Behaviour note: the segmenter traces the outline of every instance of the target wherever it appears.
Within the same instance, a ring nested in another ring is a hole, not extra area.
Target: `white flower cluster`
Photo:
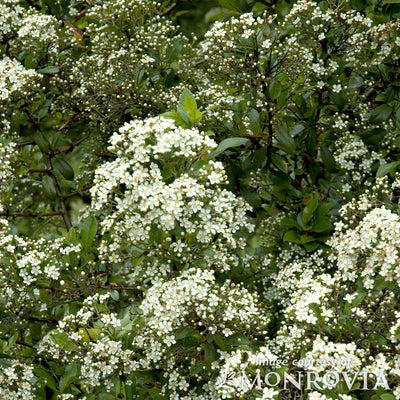
[[[348,134],[337,141],[336,149],[333,155],[339,167],[346,172],[346,182],[350,185],[359,184],[372,175],[372,168],[375,163],[383,163],[384,159],[383,156],[374,151],[369,150],[360,137]]]
[[[0,37],[6,40],[11,50],[15,53],[22,50],[31,52],[32,55],[36,55],[44,50],[50,54],[55,52],[59,39],[59,35],[58,31],[60,24],[56,17],[42,14],[32,7],[27,8],[21,0],[4,0],[0,5]]]
[[[91,194],[93,199],[92,208],[98,211],[105,211],[108,207],[109,213],[101,223],[103,232],[110,232],[113,241],[109,246],[104,242],[101,250],[103,259],[119,260],[121,253],[116,251],[125,242],[125,249],[134,246],[145,251],[151,251],[147,258],[153,260],[142,268],[137,267],[134,272],[137,278],[153,277],[158,274],[164,275],[172,270],[171,260],[187,263],[200,259],[208,260],[208,266],[215,265],[222,269],[227,269],[238,261],[228,250],[243,247],[243,242],[234,236],[242,228],[252,231],[253,227],[246,218],[246,212],[249,208],[243,201],[222,187],[227,181],[222,164],[218,162],[202,160],[217,145],[214,141],[196,129],[186,129],[176,126],[172,120],[158,117],[143,120],[136,120],[126,125],[111,137],[109,150],[118,156],[115,160],[104,164],[97,169]],[[173,175],[168,169],[174,166]],[[167,258],[167,264],[163,262]]]
[[[45,45],[50,53],[57,51],[57,44],[59,40],[59,36],[58,29],[60,24],[54,16],[40,14],[40,13],[31,12],[25,16],[21,23],[21,25],[17,32],[17,35],[21,46],[23,46],[26,50],[31,49],[34,53],[37,46],[41,47]]]
[[[34,291],[32,285],[41,280],[48,280],[51,282],[58,283],[62,270],[69,267],[70,256],[81,252],[81,245],[76,245],[66,244],[63,238],[51,240],[47,240],[42,238],[36,240],[25,238],[7,233],[7,226],[4,226],[0,240],[0,256],[2,261],[0,263],[0,295],[4,301],[6,307],[12,312],[19,308],[21,301],[25,301],[25,307],[36,306],[41,303],[39,290]],[[47,305],[43,301],[41,311],[46,311]],[[19,278],[10,281],[10,276]]]
[[[33,373],[33,367],[15,360],[10,365],[4,364],[0,365],[0,394],[3,399],[22,400],[30,400],[34,398],[35,394],[35,383],[36,379]]]
[[[329,341],[328,338],[317,335],[312,344],[312,350],[306,353],[304,357],[305,361],[310,361],[304,363],[306,368],[311,371],[324,372],[329,371],[354,373],[361,370],[365,352],[354,343],[334,343]]]
[[[262,333],[269,321],[264,310],[260,307],[257,295],[250,292],[240,285],[236,285],[227,281],[222,285],[217,282],[213,272],[199,269],[189,269],[176,278],[168,281],[158,281],[146,292],[141,307],[145,324],[143,330],[134,339],[135,344],[144,351],[146,357],[140,361],[143,367],[158,366],[163,365],[168,372],[168,387],[175,390],[179,388],[170,380],[169,374],[175,382],[173,371],[178,371],[185,365],[195,365],[199,357],[200,348],[183,358],[179,351],[175,352],[173,347],[181,338],[178,333],[185,329],[191,328],[189,335],[202,335],[204,339],[210,335],[217,334],[228,337],[236,333],[248,333],[255,335]],[[185,379],[185,367],[180,378]],[[199,371],[196,375],[200,377],[203,371]]]
[[[227,281],[222,286],[217,283],[213,271],[206,271],[199,269],[189,269],[176,278],[169,281],[160,281],[155,283],[146,293],[141,305],[146,321],[146,329],[141,336],[135,339],[140,344],[146,343],[148,359],[153,362],[158,362],[168,348],[176,342],[175,335],[177,329],[189,325],[198,329],[204,335],[218,333],[227,337],[238,331],[250,331],[255,334],[259,331],[263,331],[268,320],[259,307],[257,295],[248,291],[244,288]]]
[[[81,364],[80,374],[78,378],[89,391],[101,385],[111,388],[113,384],[109,378],[117,373],[121,375],[125,373],[129,373],[136,369],[137,363],[134,359],[134,351],[122,347],[122,343],[119,339],[125,332],[116,338],[116,328],[121,332],[121,321],[115,314],[108,312],[107,301],[110,297],[109,293],[101,295],[97,293],[85,299],[83,307],[74,314],[68,314],[58,323],[58,327],[46,335],[41,342],[38,350],[39,354],[47,355],[64,362],[69,362],[72,358]]]
[[[176,29],[170,20],[156,15],[154,11],[159,5],[153,0],[116,0],[98,2],[87,10],[87,17],[90,22],[85,30],[85,35],[90,36],[91,51],[83,54],[78,60],[72,56],[65,61],[65,68],[69,73],[60,79],[60,84],[72,85],[71,94],[65,93],[68,102],[80,103],[88,118],[94,121],[105,121],[116,116],[121,117],[128,108],[131,112],[136,108],[140,114],[144,111],[151,114],[157,113],[159,104],[178,98],[181,91],[180,86],[167,88],[163,84],[158,71],[169,66],[169,50],[174,46],[188,47],[188,39],[181,34],[176,34]],[[75,41],[73,45],[79,46],[80,42]]]
[[[252,352],[239,349],[231,353],[222,352],[221,357],[221,362],[223,365],[216,380],[216,385],[218,392],[222,399],[237,398],[245,398],[245,396],[250,394],[254,383],[250,371],[256,367],[259,373],[261,365],[273,365],[279,358],[267,347],[262,347],[256,352]],[[272,388],[265,388],[262,399],[275,399],[280,392]]]
[[[83,380],[85,387],[94,388],[106,384],[107,386],[107,378],[113,375],[117,372],[118,374],[129,373],[135,369],[135,364],[132,359],[134,354],[131,350],[123,349],[121,341],[112,340],[108,337],[104,337],[95,342],[90,342],[86,348],[86,355],[84,355],[82,362],[80,378]],[[109,384],[111,386],[111,380]]]
[[[5,143],[0,142],[0,162],[1,166],[0,173],[0,190],[5,191],[5,190],[9,184],[13,179],[14,175],[14,169],[13,164],[16,157],[15,152],[16,148],[15,147],[15,143],[11,142]],[[1,202],[0,203],[0,210],[2,209]]]
[[[0,61],[0,101],[6,101],[17,95],[24,95],[28,89],[36,86],[39,79],[42,76],[32,69],[27,69],[17,60],[10,59],[9,57],[5,56]]]

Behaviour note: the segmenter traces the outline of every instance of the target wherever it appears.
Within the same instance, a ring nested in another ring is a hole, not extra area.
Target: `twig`
[[[30,145],[34,145],[37,143],[30,141],[26,142],[23,142],[16,145],[17,148],[21,148],[21,147]]]
[[[52,169],[51,159],[51,155],[47,155],[46,160],[47,158],[47,167],[49,171],[48,173],[51,178],[53,181],[55,188],[56,192],[56,196],[60,211],[61,214],[63,218],[65,226],[66,226],[67,230],[70,230],[72,226],[68,213],[65,202],[65,200],[63,197],[57,178]]]
[[[154,11],[155,14],[159,16],[165,16],[169,14],[172,11],[179,5],[179,1],[177,1],[174,3],[165,10],[166,11],[161,12],[157,10]]]
[[[268,132],[267,147],[266,152],[267,168],[269,168],[269,164],[271,163],[272,149],[273,134],[272,117],[272,113],[269,109],[268,112],[268,123],[267,121]]]
[[[54,211],[43,213],[33,213],[29,210],[25,210],[27,211],[23,211],[16,213],[12,213],[8,212],[0,213],[1,216],[5,216],[16,217],[20,216],[29,217],[35,217],[50,216],[54,216],[61,215],[61,212],[59,211]]]
[[[94,186],[94,183],[91,183],[84,186],[79,190],[68,194],[63,196],[64,200],[65,199],[79,195],[83,192],[88,190],[89,189]]]
[[[47,169],[29,169],[28,172],[30,174],[37,173],[41,173],[49,175],[50,171],[50,170],[46,168]]]
[[[30,6],[34,7],[37,11],[41,11],[41,7],[33,2],[32,0],[25,0],[27,4],[28,3]]]

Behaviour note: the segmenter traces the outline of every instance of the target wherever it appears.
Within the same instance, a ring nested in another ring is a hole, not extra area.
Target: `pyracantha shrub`
[[[309,400],[400,400],[399,212],[400,122],[400,6],[396,1],[222,0],[163,1],[141,0],[2,0],[0,8],[0,399],[105,400],[161,399],[198,400],[240,399]]]
[[[174,120],[159,117],[143,120],[135,120],[127,124],[111,137],[109,151],[116,155],[116,159],[102,165],[96,171],[92,190],[92,209],[105,215],[101,222],[102,233],[109,233],[110,241],[103,241],[100,250],[102,259],[113,261],[130,261],[128,268],[136,257],[135,267],[130,271],[129,278],[134,282],[141,282],[145,279],[166,276],[189,265],[197,265],[204,268],[213,268],[224,271],[240,262],[234,251],[244,247],[245,241],[236,235],[242,229],[252,232],[253,226],[246,214],[250,207],[225,188],[227,179],[222,163],[206,158],[217,145],[212,139],[195,128],[187,129],[175,125]]]

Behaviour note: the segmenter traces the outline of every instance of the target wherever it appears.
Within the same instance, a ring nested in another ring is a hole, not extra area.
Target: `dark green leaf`
[[[74,178],[74,171],[70,164],[65,160],[62,158],[53,158],[52,162],[56,169],[68,180],[73,180]]]
[[[297,232],[292,230],[293,231],[289,231],[284,234],[283,240],[287,242],[299,243],[300,242],[300,238]]]
[[[62,393],[63,393],[79,374],[79,367],[77,363],[74,363],[67,366],[63,375],[60,380],[59,384],[59,388]]]
[[[48,153],[50,148],[50,147],[49,143],[44,134],[40,133],[41,132],[36,132],[34,135],[34,140],[38,146],[40,150],[44,153]]]
[[[319,217],[314,223],[312,226],[311,230],[314,232],[319,233],[331,230],[332,229],[332,225],[329,218],[327,217]]]
[[[392,107],[386,104],[383,104],[379,106],[368,112],[366,116],[371,123],[380,123],[386,121],[390,116],[392,112]]]
[[[231,137],[233,138],[228,138],[221,141],[217,147],[212,153],[208,155],[207,159],[211,159],[214,158],[225,151],[226,150],[230,148],[237,147],[247,143],[249,139],[241,137]]]
[[[380,165],[376,174],[377,177],[381,177],[384,176],[389,173],[393,172],[397,169],[400,164],[400,161],[396,161],[386,164]]]
[[[59,72],[59,68],[55,66],[48,66],[42,69],[38,70],[39,73],[46,74],[55,74]]]
[[[206,343],[205,346],[204,354],[204,358],[205,362],[210,363],[211,363],[214,361],[215,361],[216,354],[215,353],[215,349],[214,345],[210,344],[211,343]]]
[[[80,236],[83,246],[86,251],[89,250],[92,244],[94,238],[97,232],[97,226],[98,228],[97,220],[92,216],[90,216],[82,223],[81,228]]]
[[[53,180],[48,176],[44,176],[42,180],[42,185],[44,193],[49,199],[55,199],[56,197],[56,191]]]

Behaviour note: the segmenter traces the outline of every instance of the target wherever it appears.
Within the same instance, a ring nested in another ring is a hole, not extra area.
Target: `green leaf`
[[[206,159],[210,159],[214,158],[225,151],[226,150],[230,148],[237,147],[247,143],[250,139],[239,137],[231,137],[233,138],[228,138],[221,141],[215,150],[211,153],[210,153]]]
[[[320,244],[317,242],[312,242],[304,244],[304,249],[305,247],[306,251],[311,252],[315,250],[320,247]]]
[[[312,226],[311,230],[314,232],[319,233],[331,230],[332,229],[332,225],[329,218],[327,217],[319,217]]]
[[[325,167],[328,172],[334,172],[336,169],[336,162],[331,152],[326,144],[325,144],[320,147],[320,155],[323,163]]]
[[[175,335],[176,340],[180,340],[194,335],[194,334],[198,333],[194,328],[190,326],[186,326],[178,331]]]
[[[295,231],[291,230],[291,231],[286,232],[283,237],[283,240],[287,242],[299,243],[300,241],[300,239],[298,233]]]
[[[380,123],[386,121],[390,116],[392,112],[392,107],[386,104],[383,104],[375,108],[366,114],[366,116],[371,123]]]
[[[279,147],[286,152],[290,154],[294,153],[294,152],[296,148],[296,144],[292,137],[289,134],[285,128],[281,126],[278,126],[275,134],[277,139],[279,143]]]
[[[47,139],[42,133],[38,132],[37,131],[34,135],[34,140],[35,142],[38,146],[40,150],[44,153],[48,153],[50,148],[50,147],[49,143]]]
[[[380,165],[376,174],[377,177],[381,177],[384,176],[389,173],[393,172],[397,169],[400,164],[400,161],[396,161],[386,164]]]
[[[302,215],[302,220],[305,225],[310,221],[313,216],[315,210],[317,209],[319,200],[318,197],[314,197],[308,202],[306,206],[303,210]]]
[[[99,393],[98,398],[100,400],[116,400],[116,397],[113,395],[109,393],[101,392],[103,393]]]
[[[72,181],[74,178],[74,171],[70,164],[65,160],[62,158],[53,158],[52,162],[54,166],[63,176],[65,178]]]
[[[229,10],[241,12],[242,11],[239,0],[218,0],[218,2],[221,7]]]
[[[170,61],[170,63],[176,60],[179,56],[183,48],[183,44],[182,41],[178,40],[176,40],[173,45],[167,51],[166,56],[169,63]]]
[[[275,79],[269,86],[268,88],[269,92],[269,97],[274,100],[278,98],[280,96],[282,89],[282,88],[279,82]]]
[[[79,376],[79,367],[77,363],[72,363],[65,368],[65,371],[59,382],[59,388],[62,393],[66,390],[75,379],[75,378]]]
[[[387,394],[383,394],[379,397],[383,400],[396,400],[396,398],[393,394],[385,393]]]
[[[15,344],[17,340],[19,335],[18,336],[18,332],[14,332],[14,333],[9,339],[6,347],[8,351],[10,349],[11,349],[14,344]]]
[[[179,114],[186,123],[191,124],[196,124],[201,120],[202,116],[202,112],[199,111],[197,107],[196,101],[193,95],[189,90],[185,88],[182,94],[181,94],[177,110]]]
[[[97,341],[102,330],[99,328],[91,328],[87,329],[88,334],[91,340],[96,341]]]
[[[261,207],[262,202],[260,196],[257,192],[251,191],[250,191],[245,187],[247,186],[243,186],[241,189],[241,193],[243,197],[247,202],[249,204],[254,208],[258,208]]]
[[[98,227],[97,220],[92,216],[90,216],[82,223],[81,228],[80,237],[85,251],[89,250],[92,244],[94,238],[97,232]]]
[[[314,237],[307,234],[303,235],[301,235],[300,238],[300,243],[303,244],[307,243],[312,242],[314,241]]]
[[[116,290],[111,290],[110,292],[110,296],[114,301],[118,301],[119,299],[119,292]]]
[[[55,199],[56,197],[56,190],[52,179],[48,176],[44,176],[42,180],[42,185],[44,193],[49,199]]]
[[[169,118],[174,120],[176,126],[179,126],[185,128],[190,128],[190,124],[186,122],[185,121],[178,112],[167,112],[160,115],[161,116],[165,118]]]
[[[224,337],[221,335],[217,333],[215,333],[214,336],[214,340],[216,344],[221,350],[225,351],[227,348],[227,343]]]
[[[211,363],[214,361],[215,361],[216,354],[215,353],[215,349],[214,345],[210,344],[211,343],[206,343],[205,346],[204,355],[204,359],[206,363]]]
[[[54,391],[57,391],[57,386],[55,380],[51,374],[46,370],[39,366],[35,366],[34,369],[34,371],[35,375],[43,379],[43,381],[45,381],[47,386]]]
[[[37,71],[38,72],[44,74],[55,74],[59,72],[59,68],[55,66],[48,66],[44,68]]]

